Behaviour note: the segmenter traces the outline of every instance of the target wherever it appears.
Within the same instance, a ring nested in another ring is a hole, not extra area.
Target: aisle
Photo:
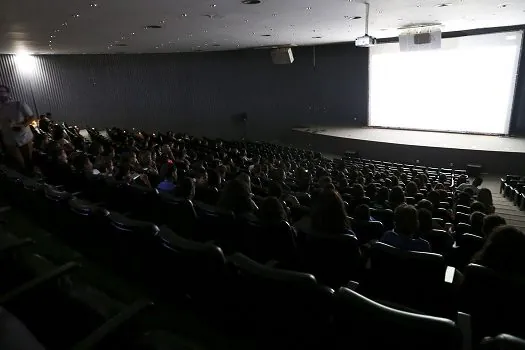
[[[516,227],[525,232],[525,211],[520,211],[518,207],[513,205],[513,203],[507,199],[503,197],[503,195],[499,193],[499,189],[500,185],[499,178],[489,179],[485,179],[485,183],[481,186],[489,188],[492,192],[494,205],[496,209],[496,213],[504,217],[508,224],[512,225]]]

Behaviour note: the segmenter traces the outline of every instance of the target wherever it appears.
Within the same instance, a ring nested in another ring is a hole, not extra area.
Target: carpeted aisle
[[[500,182],[499,178],[492,178],[488,179],[485,179],[485,183],[481,186],[489,188],[492,192],[494,205],[496,209],[496,214],[500,215],[506,219],[507,223],[516,227],[525,232],[525,211],[520,211],[518,207],[513,205],[511,201],[503,197],[503,195],[499,193]]]

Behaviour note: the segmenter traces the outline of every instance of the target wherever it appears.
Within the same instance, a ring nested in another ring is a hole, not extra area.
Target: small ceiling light
[[[261,2],[261,0],[242,0],[243,5],[244,4],[251,5],[260,4]]]
[[[313,9],[309,6],[305,8],[307,9],[305,10],[309,10]]]
[[[182,13],[181,15],[182,17],[186,17],[189,15],[186,13]]]
[[[134,36],[136,34],[133,32],[130,34]]]
[[[91,3],[90,6],[91,7],[96,8],[94,7],[98,7],[98,4],[96,3]]]
[[[311,38],[315,39],[319,39],[323,37],[321,36],[315,36]]]
[[[73,14],[72,17],[74,18],[78,18],[81,16],[78,14]]]
[[[245,23],[249,23],[247,22],[250,20],[246,19],[244,21]]]
[[[63,23],[62,26],[67,26],[68,24],[67,20],[66,22]]]
[[[163,27],[159,25],[148,25],[144,27],[146,28],[144,29],[160,29]]]
[[[269,34],[264,34],[260,36],[267,37],[271,37],[271,35]]]
[[[498,5],[499,8],[505,8],[509,6],[510,5],[505,3],[503,4]]]
[[[447,7],[451,5],[450,3],[442,3],[435,6],[439,8]]]
[[[276,17],[277,15],[277,13],[272,13],[272,17]]]
[[[218,5],[214,4],[211,4],[210,7],[212,8],[214,8]]]

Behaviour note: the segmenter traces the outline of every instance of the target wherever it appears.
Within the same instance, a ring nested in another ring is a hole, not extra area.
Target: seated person
[[[231,211],[235,214],[249,216],[257,212],[258,208],[251,198],[251,194],[247,184],[243,181],[235,179],[228,182],[223,191],[219,200],[218,205],[221,209]]]
[[[470,233],[477,236],[484,237],[483,230],[482,232],[483,227],[484,219],[486,215],[483,213],[478,211],[474,211],[470,216],[470,218],[471,232],[468,233]]]
[[[487,214],[487,209],[485,205],[481,202],[477,201],[473,201],[475,202],[472,202],[470,208],[471,208],[471,212],[479,211],[480,212]]]
[[[477,197],[477,201],[483,203],[486,209],[486,214],[492,214],[495,212],[495,208],[493,204],[492,194],[490,190],[486,188],[483,188],[479,190]]]
[[[184,177],[186,178],[183,178],[175,189],[175,196],[183,198],[189,200],[193,200],[195,195],[195,181],[194,179],[189,177]]]
[[[472,183],[464,183],[460,185],[457,187],[457,191],[464,191],[468,190],[472,192],[473,194],[477,194],[479,190],[479,186],[483,183],[483,179],[479,177],[477,177],[473,179]]]
[[[488,238],[497,227],[501,226],[506,225],[506,222],[504,218],[500,216],[495,214],[484,216],[482,230],[483,237]]]
[[[284,207],[282,203],[278,198],[274,197],[266,197],[262,203],[257,215],[261,223],[269,225],[273,225],[278,223],[282,221],[287,221],[288,217]]]
[[[370,212],[370,208],[368,205],[364,204],[359,204],[354,211],[354,219],[357,221],[366,222],[373,221],[377,221],[371,216]]]
[[[394,210],[399,206],[405,204],[406,200],[405,199],[405,195],[402,188],[398,186],[394,186],[390,192],[389,199],[390,209]]]
[[[473,262],[483,265],[503,274],[522,278],[525,277],[525,254],[522,253],[525,251],[525,234],[513,226],[503,225],[498,227],[490,234],[484,247],[473,257]]]
[[[378,191],[374,202],[372,205],[373,208],[378,209],[388,209],[390,208],[388,204],[389,191],[388,187],[384,186],[382,186]]]
[[[418,251],[423,252],[431,252],[430,244],[426,240],[415,238],[419,230],[418,213],[414,206],[406,205],[401,205],[396,208],[394,215],[395,230],[386,232],[380,241],[393,246],[402,250]]]
[[[424,237],[428,234],[432,232],[433,229],[432,212],[425,208],[421,208],[417,209],[418,213],[419,227],[419,231],[417,235],[415,236],[420,237]]]
[[[161,168],[159,176],[163,179],[156,188],[160,191],[173,194],[176,187],[177,178],[177,174],[176,169],[174,165],[169,163],[165,163]]]

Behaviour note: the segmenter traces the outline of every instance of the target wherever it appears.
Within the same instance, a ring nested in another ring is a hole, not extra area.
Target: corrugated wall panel
[[[198,134],[238,137],[243,132],[232,122],[231,115],[248,112],[248,135],[255,138],[271,138],[277,133],[299,124],[338,125],[366,124],[368,109],[368,51],[347,44],[325,46],[316,48],[316,67],[312,66],[312,48],[294,48],[296,61],[291,65],[273,65],[268,51],[264,50],[187,54],[109,55],[71,55],[37,56],[35,71],[29,75],[22,74],[15,64],[13,56],[0,56],[0,81],[12,87],[14,95],[31,104],[31,87],[40,113],[50,111],[59,119],[74,124],[100,127],[118,125],[155,130],[182,130]]]

